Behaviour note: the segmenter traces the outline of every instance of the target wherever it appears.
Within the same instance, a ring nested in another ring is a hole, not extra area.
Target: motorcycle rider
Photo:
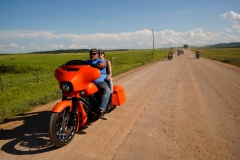
[[[99,117],[104,120],[105,120],[109,119],[104,115],[110,95],[111,92],[108,85],[105,81],[105,80],[107,76],[106,66],[106,62],[98,57],[98,50],[96,48],[92,48],[89,53],[90,55],[90,59],[85,61],[86,62],[91,65],[94,65],[100,70],[101,74],[100,78],[97,79],[92,82],[98,87],[99,91],[102,91],[102,99],[99,108]]]
[[[199,53],[198,49],[195,55],[198,59],[198,55],[200,58],[200,52]]]
[[[173,54],[170,50],[168,54],[168,60],[170,56],[172,60],[173,57]]]
[[[113,89],[112,74],[112,69],[111,62],[109,60],[105,59],[105,54],[103,50],[101,49],[98,50],[99,56],[99,58],[102,59],[106,61],[106,66],[107,76],[105,80],[107,83],[109,87],[111,92],[110,94],[109,103],[108,101],[108,106],[112,106],[112,99]]]

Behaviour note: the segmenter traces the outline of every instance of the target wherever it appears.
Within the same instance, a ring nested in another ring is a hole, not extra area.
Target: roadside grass
[[[7,119],[17,115],[22,114],[27,111],[28,111],[37,106],[48,103],[54,100],[61,98],[61,94],[59,92],[58,83],[54,76],[54,72],[57,67],[60,66],[69,60],[78,59],[82,59],[84,60],[89,58],[88,53],[68,53],[66,54],[18,54],[0,55],[0,122],[8,121]],[[113,77],[122,73],[130,70],[137,67],[166,58],[168,50],[164,49],[156,49],[152,55],[152,50],[140,50],[118,51],[105,51],[106,55],[106,58],[112,62],[113,73]]]
[[[240,48],[203,48],[200,49],[194,49],[192,50],[196,53],[197,50],[200,52],[202,57],[210,59],[219,61],[225,63],[234,65],[240,67]]]

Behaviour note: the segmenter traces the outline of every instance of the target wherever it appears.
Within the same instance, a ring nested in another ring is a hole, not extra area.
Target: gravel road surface
[[[114,84],[122,85],[124,87],[127,100],[123,105],[117,108],[107,115],[109,120],[99,120],[81,129],[75,136],[72,142],[63,148],[56,148],[50,144],[48,133],[48,124],[52,108],[59,100],[46,105],[37,107],[32,111],[24,115],[15,117],[11,119],[6,123],[0,125],[0,160],[7,160],[81,160],[101,159],[108,160],[165,160],[169,159],[173,160],[177,160],[181,159],[186,160],[204,159],[211,160],[240,160],[240,69],[236,67],[218,62],[202,58],[196,59],[192,51],[185,50],[185,54],[178,56],[175,53],[172,60],[164,60],[147,65],[131,71],[114,78]]]

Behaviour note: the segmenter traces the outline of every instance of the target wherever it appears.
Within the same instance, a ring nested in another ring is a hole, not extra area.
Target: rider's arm
[[[108,63],[108,68],[107,66],[108,74],[106,78],[106,80],[110,80],[112,75],[112,69],[111,62],[107,60],[106,59],[106,63]]]
[[[106,66],[106,62],[104,60],[100,59],[97,60],[97,65],[99,69],[105,68]]]
[[[112,69],[111,62],[107,60],[108,66],[108,70],[110,78],[112,75]]]
[[[100,68],[101,69],[106,67],[106,63],[104,62],[100,62],[102,63],[98,63],[98,68]]]

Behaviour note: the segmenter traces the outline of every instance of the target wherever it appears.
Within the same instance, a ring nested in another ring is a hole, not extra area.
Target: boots
[[[109,106],[113,106],[112,101],[112,93],[111,93],[109,98],[108,105]]]
[[[101,109],[100,108],[99,114],[99,118],[104,119],[102,120],[107,120],[109,118],[104,115],[104,111]]]
[[[109,113],[115,108],[112,102],[112,94],[111,92],[109,99],[107,107],[107,112]]]

